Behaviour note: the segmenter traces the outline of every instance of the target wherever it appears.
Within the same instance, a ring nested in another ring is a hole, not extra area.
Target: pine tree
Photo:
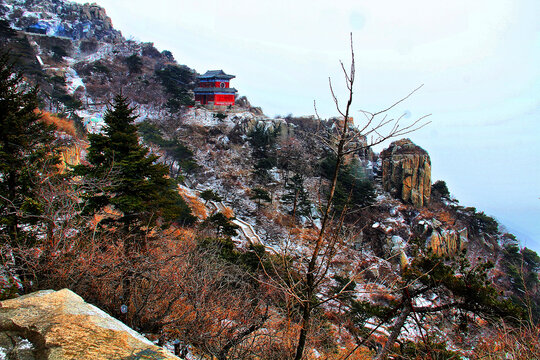
[[[134,122],[137,117],[125,97],[117,95],[112,106],[107,109],[104,118],[105,124],[104,134],[89,134],[90,145],[88,149],[87,160],[89,165],[77,166],[76,173],[90,179],[99,180],[108,179],[110,183],[102,189],[95,190],[85,195],[86,205],[85,212],[89,214],[98,213],[108,206],[122,214],[117,218],[102,220],[103,224],[112,223],[121,226],[122,230],[131,233],[136,233],[145,228],[155,226],[159,220],[165,224],[172,222],[190,224],[195,221],[190,209],[180,196],[174,189],[174,183],[168,176],[168,170],[166,166],[157,162],[158,157],[150,154],[148,149],[140,144],[136,126]]]
[[[40,224],[40,216],[43,206],[39,200],[38,192],[41,179],[57,171],[55,166],[60,162],[54,134],[55,127],[40,121],[41,116],[36,110],[38,105],[37,88],[31,88],[24,82],[22,73],[14,71],[14,66],[9,60],[9,56],[5,54],[0,56],[0,229],[7,234],[12,243],[19,243],[33,240],[35,236],[36,225]]]
[[[206,205],[209,202],[207,201],[212,201],[221,202],[223,199],[216,193],[212,190],[211,189],[207,189],[200,193],[200,197],[204,200]]]
[[[221,236],[228,237],[237,236],[237,229],[239,229],[239,226],[230,221],[235,219],[231,219],[227,218],[223,213],[219,212],[208,217],[203,224],[203,227],[211,227],[215,228],[217,237],[223,237]]]
[[[251,200],[255,200],[257,203],[257,209],[259,209],[262,201],[268,202],[272,202],[272,199],[269,193],[264,189],[256,187],[251,189],[251,193],[250,198]]]
[[[377,356],[377,360],[387,359],[408,319],[412,319],[421,335],[424,331],[424,325],[434,316],[443,317],[457,325],[461,334],[467,334],[468,323],[479,317],[487,321],[499,321],[504,318],[508,324],[518,321],[524,317],[524,312],[509,300],[504,298],[492,285],[488,278],[488,271],[493,267],[493,263],[479,263],[472,267],[464,255],[451,258],[443,258],[430,253],[417,242],[413,244],[413,259],[410,263],[402,265],[401,277],[388,291],[388,300],[380,301],[376,305],[368,301],[360,301],[349,299],[351,310],[349,316],[357,331],[364,339],[358,343],[365,343],[374,332],[372,324],[376,322],[377,326],[392,324],[390,334],[386,343]],[[425,346],[429,347],[433,344],[426,343]],[[422,336],[423,340],[430,339]]]
[[[347,164],[341,164],[337,179],[333,201],[333,211],[340,214],[345,210],[354,210],[369,205],[374,202],[375,198],[374,188],[372,182],[364,175],[362,167],[356,159]],[[330,153],[321,163],[321,175],[330,180],[336,163],[336,159],[335,155]]]
[[[311,204],[307,193],[304,187],[304,178],[302,174],[296,174],[286,183],[285,188],[288,192],[282,196],[282,202],[292,206],[290,213],[296,216],[309,216],[311,213]]]
[[[277,165],[275,150],[276,139],[281,130],[281,125],[272,130],[268,129],[263,123],[257,123],[248,135],[249,141],[253,148],[253,157],[256,161],[254,168],[254,175],[260,183],[267,183],[271,181],[268,171]]]

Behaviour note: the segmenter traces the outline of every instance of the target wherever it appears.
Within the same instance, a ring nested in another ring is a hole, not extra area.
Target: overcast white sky
[[[267,115],[313,115],[313,100],[317,101],[319,113],[324,116],[336,115],[328,88],[328,76],[332,77],[338,93],[344,94],[338,60],[349,61],[349,33],[353,32],[357,69],[357,83],[353,107],[355,120],[360,120],[359,109],[378,110],[400,98],[419,85],[425,84],[422,90],[397,110],[410,112],[412,118],[432,112],[431,125],[409,136],[432,155],[433,180],[443,179],[462,205],[476,207],[497,218],[527,246],[540,252],[540,132],[538,124],[540,113],[540,0],[407,0],[352,1],[328,0],[200,0],[93,0],[106,9],[114,24],[127,37],[153,42],[158,49],[172,51],[178,62],[187,65],[201,73],[211,69],[221,69],[238,77],[231,82],[241,95],[247,95],[253,105],[261,106]]]

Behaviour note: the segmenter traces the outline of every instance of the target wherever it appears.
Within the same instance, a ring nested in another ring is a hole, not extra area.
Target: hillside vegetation
[[[397,125],[401,118],[391,107],[382,113],[367,113],[371,126],[356,128],[349,115],[352,96],[336,118],[301,117],[269,118],[243,98],[231,108],[210,109],[194,105],[192,89],[196,86],[197,72],[177,62],[169,51],[158,51],[152,44],[126,40],[113,27],[104,10],[94,5],[79,5],[61,1],[24,2],[3,0],[0,6],[4,19],[0,21],[0,234],[0,292],[2,300],[42,289],[69,289],[185,359],[506,359],[539,359],[540,290],[539,284],[540,257],[480,210],[460,205],[442,180],[431,182],[429,153],[402,137],[425,123],[422,118],[385,133],[376,125],[381,117]],[[348,87],[354,86],[354,53],[352,65],[345,73]],[[390,147],[376,155],[370,145],[387,141]],[[29,32],[35,24],[43,24],[44,34]]]

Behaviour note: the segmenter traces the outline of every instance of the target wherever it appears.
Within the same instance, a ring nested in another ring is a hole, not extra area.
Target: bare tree
[[[359,111],[364,115],[364,121],[362,125],[355,127],[350,116],[353,101],[355,78],[355,62],[353,42],[351,33],[351,63],[349,71],[340,61],[348,92],[348,96],[343,106],[335,94],[331,79],[329,79],[330,91],[337,110],[341,117],[332,133],[314,135],[334,153],[336,160],[326,200],[322,208],[322,219],[320,227],[317,232],[306,236],[309,252],[299,260],[302,265],[294,271],[287,271],[283,276],[279,276],[271,281],[282,289],[286,291],[299,303],[301,310],[301,327],[298,337],[294,359],[299,360],[303,358],[312,319],[313,310],[341,294],[349,284],[345,284],[342,290],[321,299],[321,285],[327,280],[332,261],[338,250],[346,240],[342,238],[343,216],[335,217],[332,211],[332,207],[340,170],[347,155],[359,152],[390,139],[404,135],[417,130],[427,124],[425,120],[429,115],[423,116],[407,124],[403,124],[405,114],[398,117],[389,117],[389,112],[412,95],[422,87],[420,86],[407,95],[381,111],[373,112],[363,110]],[[284,258],[284,268],[293,267],[290,261]]]

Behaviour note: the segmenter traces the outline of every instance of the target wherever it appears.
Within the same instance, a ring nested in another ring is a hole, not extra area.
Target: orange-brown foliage
[[[207,353],[216,354],[229,340],[254,324],[263,327],[265,319],[265,302],[271,289],[264,286],[254,286],[251,280],[240,267],[221,261],[213,249],[199,248],[194,229],[172,228],[164,232],[153,232],[152,238],[142,239],[140,235],[132,235],[115,231],[93,234],[63,252],[45,255],[36,262],[36,256],[29,253],[20,256],[25,258],[33,274],[45,274],[33,282],[34,289],[45,288],[70,288],[88,301],[96,304],[134,328],[160,333],[165,339],[179,339],[184,343],[196,344]],[[138,253],[126,248],[130,241],[146,241],[145,252]],[[244,358],[243,352],[252,352],[251,347],[240,345],[231,350],[238,354],[235,358]],[[122,303],[128,307],[127,314],[119,313]],[[267,348],[260,345],[261,352]]]
[[[173,226],[165,230],[164,233],[165,236],[169,236],[175,238],[182,239],[184,243],[196,244],[195,243],[196,239],[195,241],[196,234],[195,230],[191,228],[177,227]]]
[[[222,211],[223,215],[229,219],[234,217],[234,211],[229,207],[225,207]]]
[[[443,211],[445,210],[441,211],[437,214],[437,219],[442,222],[449,225],[454,225],[455,223],[455,218],[447,211]]]
[[[192,210],[193,214],[200,219],[205,220],[208,216],[208,212],[206,207],[203,202],[199,200],[199,198],[195,195],[190,194],[185,188],[179,186],[178,191],[179,193],[188,204]]]
[[[530,325],[525,324],[518,328],[505,327],[503,323],[496,330],[496,331],[481,339],[480,343],[474,348],[474,358],[481,359],[510,359],[521,360],[540,359],[540,326]]]
[[[354,360],[372,360],[374,357],[374,353],[366,347],[360,347],[351,354],[347,359]],[[324,357],[325,359],[332,360],[338,360],[343,359],[356,347],[353,343],[349,345],[344,347],[339,347],[337,351]]]
[[[281,226],[288,228],[292,227],[296,224],[295,218],[291,215],[285,214],[267,207],[260,209],[260,213],[275,224]]]
[[[46,123],[55,125],[59,131],[66,133],[74,137],[76,136],[76,133],[73,121],[68,119],[58,117],[48,112],[36,110],[36,112],[41,114],[41,120]]]
[[[418,216],[424,219],[426,219],[433,218],[435,216],[434,213],[426,208],[421,208],[420,211],[420,216]]]

